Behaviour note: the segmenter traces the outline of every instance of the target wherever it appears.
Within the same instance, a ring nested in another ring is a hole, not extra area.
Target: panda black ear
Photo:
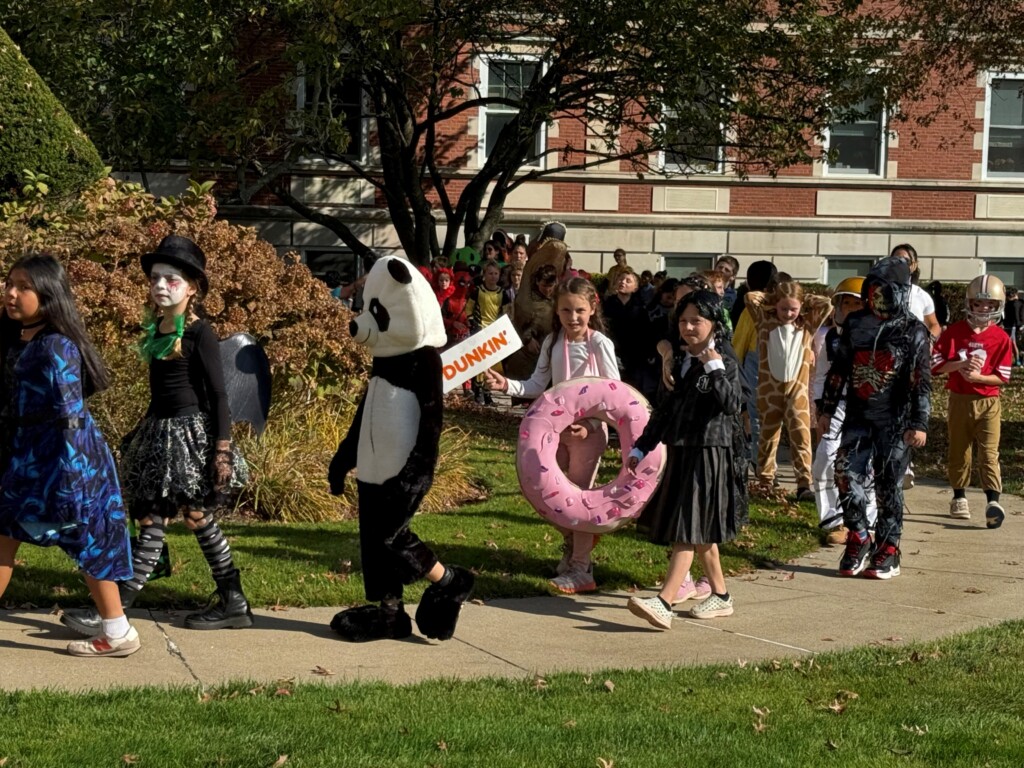
[[[411,274],[405,262],[397,257],[388,261],[388,271],[394,280],[401,284],[410,284],[412,280]]]

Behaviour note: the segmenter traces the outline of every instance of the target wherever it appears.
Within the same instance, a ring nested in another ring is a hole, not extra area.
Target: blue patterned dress
[[[42,546],[58,546],[76,561],[81,571],[99,580],[124,581],[133,575],[126,518],[112,455],[85,404],[82,385],[82,363],[79,349],[68,337],[45,330],[19,349],[18,345],[8,350],[5,368],[12,374],[4,390],[9,399],[4,405],[5,427],[13,431],[8,436],[7,463],[0,480],[0,535]]]

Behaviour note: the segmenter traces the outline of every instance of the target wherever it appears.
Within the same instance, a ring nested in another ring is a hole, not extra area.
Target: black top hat
[[[196,243],[186,237],[171,235],[164,238],[159,244],[154,252],[145,254],[141,257],[141,267],[148,277],[154,264],[162,263],[178,267],[190,277],[197,281],[204,294],[208,292],[208,280],[205,272],[206,258],[203,252]]]

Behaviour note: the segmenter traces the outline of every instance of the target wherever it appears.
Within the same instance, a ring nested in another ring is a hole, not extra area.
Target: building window
[[[985,273],[997,277],[1003,281],[1006,286],[1024,286],[1024,261],[1014,260],[992,260],[985,263]]]
[[[481,93],[488,99],[505,99],[519,103],[542,63],[539,59],[523,57],[484,57],[480,62]],[[482,165],[491,154],[502,130],[520,111],[515,105],[500,103],[492,103],[482,108],[479,123],[479,147]],[[542,125],[534,137],[532,148],[524,159],[525,164],[532,167],[544,167],[543,154],[546,148],[546,127]]]
[[[346,149],[338,154],[346,158],[359,161],[365,159],[367,152],[367,124],[365,96],[361,77],[349,75],[336,82],[330,82],[321,69],[307,71],[303,70],[297,79],[297,108],[304,118],[305,131],[313,133],[312,138],[321,137],[325,145],[331,144],[331,126],[339,124],[344,127],[349,139]]]
[[[993,77],[988,86],[987,97],[985,151],[986,155],[984,165],[987,177],[1024,177],[1024,74],[1013,77]]]
[[[713,118],[696,104],[693,109],[681,114],[678,110],[666,107],[662,112],[662,124],[664,148],[661,154],[661,170],[667,173],[704,174],[709,173],[722,173],[724,169],[725,126],[719,123],[709,123]]]
[[[843,280],[850,277],[866,276],[875,261],[870,258],[843,258],[839,259],[829,258],[827,262],[827,271],[826,282],[830,287],[834,288]]]
[[[688,276],[693,273],[712,269],[718,254],[678,253],[663,253],[664,267],[668,277],[680,279]]]
[[[867,99],[852,107],[852,112],[860,116],[849,121],[833,123],[828,130],[826,149],[829,159],[826,167],[827,173],[841,175],[863,175],[884,176],[886,147],[885,111],[876,99]]]

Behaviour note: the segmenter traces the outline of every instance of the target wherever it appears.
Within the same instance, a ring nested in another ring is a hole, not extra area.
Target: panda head
[[[403,258],[388,256],[377,259],[368,274],[363,289],[364,311],[350,322],[350,331],[356,341],[367,346],[375,357],[391,357],[403,354],[425,346],[440,347],[446,343],[446,335],[439,305],[432,288],[424,276]]]

